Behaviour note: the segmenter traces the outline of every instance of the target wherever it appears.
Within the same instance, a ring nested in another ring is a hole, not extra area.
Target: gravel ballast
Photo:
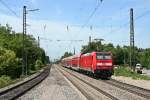
[[[76,88],[71,85],[72,84],[68,82],[64,76],[57,71],[54,66],[52,66],[49,76],[42,82],[37,86],[33,88],[33,89],[29,91],[24,95],[18,98],[18,100],[86,100],[86,99]]]
[[[150,90],[150,80],[135,80],[129,77],[119,76],[112,76],[112,79],[114,79],[121,82],[133,85],[143,88]]]
[[[106,92],[114,96],[120,100],[149,100],[138,95],[136,95],[127,91],[114,86],[110,85],[106,83],[105,84],[105,80],[100,80],[94,79],[90,77],[89,77],[86,75],[81,74],[71,70],[67,69],[65,70],[67,70],[75,75],[76,75],[81,78],[94,85],[95,86],[96,86]]]

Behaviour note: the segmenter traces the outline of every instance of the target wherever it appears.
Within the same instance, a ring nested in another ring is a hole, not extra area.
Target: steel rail
[[[83,82],[89,86],[101,93],[107,97],[113,100],[119,100],[119,99],[106,92],[104,90],[102,90],[99,88],[91,84],[92,84],[69,72],[69,71],[65,70],[64,68],[60,68],[74,77]],[[83,95],[85,95],[85,97],[87,97],[87,99],[91,100],[91,98],[89,96],[88,97],[86,93],[84,93],[85,91],[81,91],[81,93],[83,93]],[[61,73],[64,75],[63,72],[59,69]],[[67,75],[64,76],[69,77]],[[79,87],[77,87],[80,90],[80,88]],[[72,83],[73,85],[74,83]],[[92,100],[94,100],[93,98]],[[70,79],[71,80],[71,79]],[[72,82],[72,81],[71,81]],[[76,86],[76,85],[75,86]]]
[[[125,83],[112,79],[108,80],[101,80],[99,81],[105,82],[105,83],[116,87],[127,91],[131,93],[142,97],[148,99],[150,99],[150,90],[139,87],[129,84]],[[92,77],[90,76],[89,76],[87,77]],[[85,75],[84,73],[83,75]]]
[[[22,83],[12,87],[0,92],[0,100],[13,100],[19,97],[31,89],[35,86],[39,84],[41,82],[48,76],[50,71],[51,65],[49,66],[47,66],[41,73],[34,77]]]
[[[149,90],[139,87],[125,83],[112,79],[104,81],[102,81],[108,84],[112,85],[121,89],[123,89],[131,93],[138,95],[147,99],[150,99],[150,90]]]

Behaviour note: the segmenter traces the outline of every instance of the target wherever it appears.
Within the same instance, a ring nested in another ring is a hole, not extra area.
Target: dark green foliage
[[[141,75],[135,72],[131,72],[133,71],[128,67],[125,67],[121,66],[120,68],[120,66],[114,70],[114,74],[115,76],[119,76],[132,77],[134,79],[139,79],[150,80],[150,77],[143,75]]]
[[[74,55],[72,53],[66,52],[65,52],[63,56],[62,55],[61,59]]]
[[[36,60],[35,65],[36,70],[39,70],[42,66],[42,61],[40,60]]]
[[[13,29],[7,24],[6,26],[1,26],[0,24],[0,77],[4,75],[6,75],[10,77],[11,78],[16,78],[20,77],[21,73],[22,65],[22,55],[23,57],[22,48],[22,40],[23,38],[22,33],[17,33],[11,30]],[[26,54],[27,60],[28,73],[30,73],[30,70],[36,70],[35,66],[36,62],[37,61],[41,63],[40,65],[47,63],[45,61],[46,57],[45,56],[45,51],[41,48],[38,47],[37,42],[33,36],[29,35],[25,35],[25,51],[24,53]]]
[[[50,64],[51,62],[49,56],[46,56],[46,64]]]
[[[1,88],[7,85],[12,81],[10,77],[5,75],[4,75],[0,77],[0,88]]]
[[[4,75],[0,77],[0,88],[2,88],[6,86],[17,82],[23,79],[21,79],[21,78],[13,80],[8,76]]]
[[[146,50],[141,50],[143,51],[139,52],[140,58],[139,56],[140,60],[140,63],[145,67],[149,69],[150,69],[150,49],[144,49]]]
[[[101,41],[97,41],[99,42],[92,42],[87,45],[82,46],[81,52],[84,53],[95,51],[102,51],[104,48],[102,44],[101,45]]]
[[[87,45],[82,46],[81,52],[84,53],[95,51],[101,52],[102,51],[108,51],[112,52],[113,56],[113,63],[116,65],[120,65],[124,64],[129,65],[130,60],[129,56],[130,58],[130,47],[128,46],[122,46],[124,47],[119,46],[119,45],[115,47],[116,46],[112,46],[114,45],[110,43],[108,44],[102,44],[101,41],[94,41],[92,42]],[[135,60],[134,64],[139,63],[141,63],[144,67],[149,68],[150,68],[150,49],[144,49],[135,47],[134,52],[135,52],[134,56]]]
[[[0,47],[0,77],[2,75],[6,75],[11,77],[12,78],[18,77],[19,76],[21,72],[19,70],[21,66],[18,66],[21,64],[21,60],[18,58],[16,58],[15,52],[14,52],[10,50],[5,49]]]

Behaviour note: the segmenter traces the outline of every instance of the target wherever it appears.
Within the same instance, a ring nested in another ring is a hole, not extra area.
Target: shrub
[[[21,65],[20,67],[21,63],[21,60],[17,58],[16,57],[15,52],[14,52],[10,50],[5,49],[0,47],[0,76],[5,75],[12,77],[10,78],[15,78],[20,76],[21,72]]]
[[[42,61],[40,60],[36,60],[35,65],[35,69],[38,70],[42,67]]]
[[[11,78],[8,76],[4,75],[0,77],[0,88],[4,87],[5,86],[6,86],[12,82]]]

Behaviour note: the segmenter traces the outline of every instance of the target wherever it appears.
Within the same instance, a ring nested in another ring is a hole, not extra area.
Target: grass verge
[[[117,68],[114,70],[114,75],[116,76],[120,76],[131,77],[132,79],[139,80],[150,80],[150,77],[146,76],[147,75],[142,75],[135,72],[132,72],[132,70],[130,68],[121,66]]]
[[[9,77],[9,76],[4,75],[0,77],[0,88],[2,88],[9,85],[13,84],[22,80],[22,78],[19,78],[14,80]]]
[[[43,68],[46,66],[41,66],[43,67],[40,67],[36,70],[30,70],[27,76],[20,76],[20,78],[12,79],[11,80],[10,76],[2,75],[0,78],[0,88],[2,88],[8,86],[12,84],[14,84],[18,82],[23,80],[23,79],[28,77],[38,72]]]

